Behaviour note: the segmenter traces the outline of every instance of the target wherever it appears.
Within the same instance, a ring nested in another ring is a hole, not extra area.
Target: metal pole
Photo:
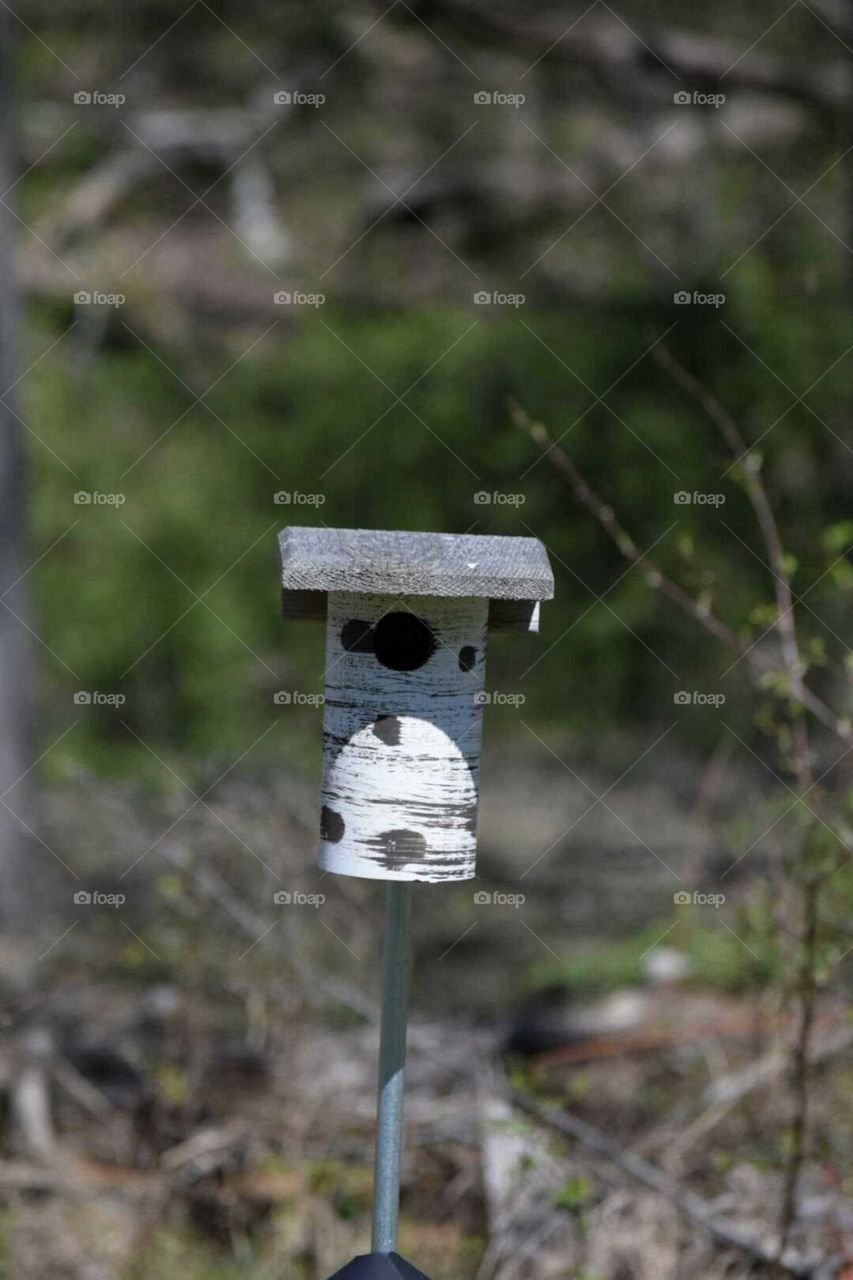
[[[377,1253],[390,1253],[396,1249],[398,1226],[400,1173],[404,1096],[404,1075],[409,964],[409,929],[412,893],[412,882],[393,881],[386,884],[386,909],[383,989],[374,1182],[374,1201],[372,1250]]]

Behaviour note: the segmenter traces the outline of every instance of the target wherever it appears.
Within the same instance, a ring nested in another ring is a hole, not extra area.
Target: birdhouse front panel
[[[470,879],[475,873],[477,808],[488,598],[328,592],[320,867],[335,873],[388,880],[448,881]]]

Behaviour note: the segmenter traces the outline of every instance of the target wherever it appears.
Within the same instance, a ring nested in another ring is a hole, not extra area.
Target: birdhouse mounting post
[[[319,866],[327,872],[386,881],[386,902],[372,1252],[353,1259],[331,1280],[428,1280],[397,1253],[412,882],[441,883],[470,880],[475,874],[480,751],[487,631],[538,631],[539,602],[553,596],[553,579],[544,547],[534,538],[289,527],[280,534],[284,618],[326,620],[326,655]]]
[[[385,891],[386,899],[379,1079],[374,1175],[374,1194],[372,1248],[376,1253],[392,1253],[397,1244],[403,1123],[407,1006],[410,960],[409,933],[412,897],[412,882],[388,882]]]

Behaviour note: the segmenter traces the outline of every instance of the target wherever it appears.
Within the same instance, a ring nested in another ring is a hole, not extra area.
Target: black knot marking
[[[346,622],[342,628],[340,637],[343,648],[349,652],[366,653],[373,653],[373,629],[367,621],[354,619]]]
[[[476,660],[477,650],[474,646],[466,645],[459,651],[459,669],[465,672],[470,672],[473,668]]]
[[[427,849],[426,840],[421,833],[407,829],[393,829],[379,833],[368,841],[369,845],[378,851],[378,860],[390,868],[401,867],[412,861],[421,861],[426,857]]]
[[[373,726],[373,734],[387,746],[398,746],[400,742],[401,723],[398,717],[385,713],[377,718]]]
[[[337,844],[342,838],[345,832],[345,822],[341,815],[324,804],[321,810],[320,834],[323,841]]]

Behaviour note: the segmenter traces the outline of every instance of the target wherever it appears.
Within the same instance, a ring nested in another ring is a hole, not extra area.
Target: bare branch
[[[759,465],[747,446],[734,420],[709,389],[690,373],[662,343],[654,351],[656,360],[692,398],[700,404],[741,467],[747,494],[761,530],[769,562],[778,614],[778,625],[782,643],[782,653],[793,700],[803,706],[803,681],[804,667],[798,645],[790,577],[776,519],[769,501]],[[804,790],[810,787],[812,779],[806,727],[800,724],[794,726],[795,757],[798,779]]]
[[[552,439],[546,428],[541,423],[533,421],[516,402],[510,404],[513,421],[529,434],[542,453],[568,482],[579,502],[592,514],[626,559],[640,568],[648,585],[663,594],[697,622],[709,634],[720,640],[747,660],[750,669],[759,676],[777,670],[776,664],[757,648],[749,646],[740,636],[696,598],[666,575],[648,555],[640,551],[629,534],[618,521],[613,511],[589,485],[573,460],[563,447]],[[853,742],[853,728],[802,683],[797,697],[791,692],[792,699],[812,714],[817,721],[846,743]]]
[[[534,1118],[569,1138],[579,1142],[591,1152],[612,1162],[639,1182],[671,1200],[683,1213],[720,1243],[738,1248],[767,1263],[777,1262],[778,1251],[753,1235],[730,1218],[714,1212],[713,1207],[696,1193],[680,1187],[658,1166],[624,1147],[608,1134],[567,1111],[544,1107],[530,1093],[512,1089],[511,1096],[515,1104]],[[798,1276],[813,1276],[816,1272],[815,1264],[788,1250],[780,1263],[785,1273]]]

